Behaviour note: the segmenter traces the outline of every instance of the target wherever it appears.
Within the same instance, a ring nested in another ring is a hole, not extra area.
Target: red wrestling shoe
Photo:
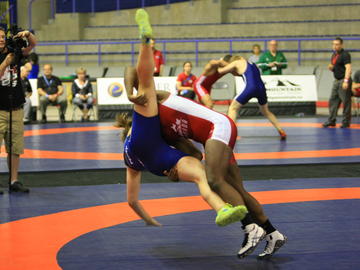
[[[281,140],[286,140],[287,136],[284,130],[280,130],[279,133]]]

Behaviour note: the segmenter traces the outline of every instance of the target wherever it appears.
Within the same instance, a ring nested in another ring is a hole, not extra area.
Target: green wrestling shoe
[[[152,37],[153,33],[152,32],[152,28],[150,22],[148,13],[143,9],[138,9],[136,12],[135,18],[137,25],[138,23],[139,29],[140,37],[144,43],[148,42]]]
[[[216,221],[215,221],[218,226],[226,226],[232,223],[237,222],[242,220],[248,212],[247,208],[243,205],[241,205],[234,207],[229,204],[227,204],[219,210],[217,214]]]

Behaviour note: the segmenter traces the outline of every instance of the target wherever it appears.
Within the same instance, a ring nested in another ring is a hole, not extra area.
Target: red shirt
[[[162,53],[161,52],[161,51],[155,49],[153,52],[154,57],[154,61],[155,67],[154,73],[159,73],[160,71],[160,66],[165,64]]]
[[[181,86],[186,87],[193,87],[193,85],[194,83],[197,78],[194,74],[187,75],[183,72],[179,74],[176,80],[181,82]]]

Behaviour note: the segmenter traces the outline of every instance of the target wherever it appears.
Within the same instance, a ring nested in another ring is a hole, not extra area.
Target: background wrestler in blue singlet
[[[244,105],[252,98],[257,98],[261,113],[270,121],[277,130],[282,140],[286,140],[286,135],[285,131],[281,128],[279,123],[275,115],[269,110],[268,105],[266,91],[264,84],[261,79],[259,70],[255,64],[247,61],[243,57],[237,56],[233,56],[225,67],[219,68],[218,71],[220,74],[231,73],[236,76],[242,76],[244,80],[245,84],[245,88],[242,93],[241,93],[235,97],[230,106],[228,112],[228,116],[235,121],[239,110]]]

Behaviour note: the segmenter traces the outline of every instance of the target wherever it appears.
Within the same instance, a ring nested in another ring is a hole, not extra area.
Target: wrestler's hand
[[[166,175],[171,181],[175,182],[178,182],[179,180],[178,176],[178,172],[176,166],[174,167],[168,171],[165,171],[163,172],[165,176]]]
[[[160,227],[163,225],[154,219],[152,217],[151,220],[146,221],[146,225],[149,226],[156,226]]]
[[[135,104],[140,105],[144,105],[149,102],[148,101],[148,100],[145,94],[140,94],[142,95],[134,95],[128,96],[129,101],[133,102]]]

